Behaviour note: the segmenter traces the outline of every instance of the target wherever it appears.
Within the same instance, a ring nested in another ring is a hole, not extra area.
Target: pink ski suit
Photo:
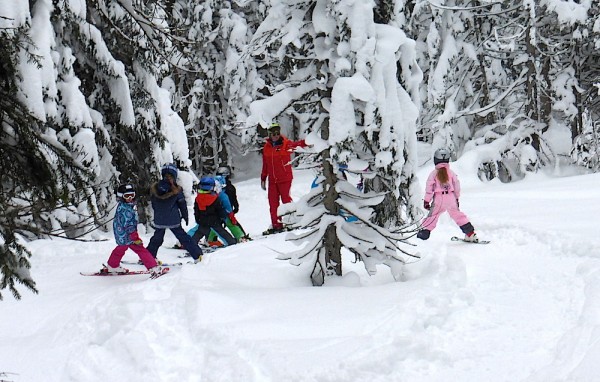
[[[429,214],[422,222],[422,229],[432,231],[436,226],[439,218],[446,210],[450,216],[463,231],[472,231],[472,227],[467,216],[459,210],[458,204],[458,200],[460,196],[460,183],[455,173],[449,167],[449,163],[438,163],[428,177],[426,185],[424,201],[430,204],[431,208]],[[437,177],[437,173],[439,168],[446,168],[448,175],[448,183],[442,184]]]

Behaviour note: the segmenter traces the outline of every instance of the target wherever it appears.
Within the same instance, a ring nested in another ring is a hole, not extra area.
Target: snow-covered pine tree
[[[65,235],[65,230],[84,227],[86,219],[96,217],[96,202],[91,186],[95,179],[93,160],[94,152],[85,151],[90,148],[82,144],[82,140],[91,138],[84,130],[72,135],[69,129],[57,132],[58,113],[54,101],[49,94],[64,84],[52,82],[53,78],[41,78],[39,70],[43,69],[44,61],[49,59],[45,46],[38,48],[40,34],[45,32],[38,19],[32,19],[27,9],[14,3],[8,5],[5,11],[18,10],[12,14],[3,14],[0,18],[0,167],[3,173],[0,186],[0,267],[2,274],[0,291],[8,287],[17,300],[21,297],[16,287],[17,281],[36,293],[36,288],[28,270],[30,253],[23,244],[22,238],[46,234]],[[46,104],[36,102],[44,95],[48,95]],[[42,89],[34,87],[35,83],[45,85],[43,95]],[[48,118],[48,113],[56,118]]]
[[[158,85],[166,72],[178,62],[180,44],[187,41],[179,41],[164,20],[167,1],[150,3],[113,0],[87,2],[83,0],[38,0],[34,2],[7,0],[0,9],[2,37],[9,44],[3,44],[6,73],[2,75],[9,99],[19,101],[21,106],[14,106],[15,113],[23,116],[17,126],[9,112],[2,122],[4,150],[8,150],[17,143],[29,153],[20,160],[10,160],[11,156],[2,156],[24,180],[5,178],[3,197],[7,219],[11,224],[3,224],[3,259],[11,264],[5,269],[4,287],[14,285],[14,280],[32,283],[25,272],[14,267],[26,265],[23,248],[16,242],[17,234],[46,234],[75,237],[106,222],[102,215],[110,214],[116,177],[119,172],[122,180],[137,183],[142,190],[148,186],[160,165],[176,160],[183,168],[190,165],[186,134],[182,121],[172,109],[169,92]]]
[[[596,120],[595,121],[586,114],[583,115],[583,127],[581,133],[577,135],[573,144],[573,148],[571,152],[571,158],[579,166],[587,168],[595,172],[600,171],[600,121]]]
[[[459,156],[465,146],[473,137],[490,136],[486,133],[496,127],[500,115],[506,115],[499,111],[505,110],[515,104],[515,98],[510,91],[505,92],[506,88],[513,89],[517,81],[503,63],[506,57],[498,57],[497,53],[502,42],[495,41],[494,36],[502,29],[494,15],[504,11],[504,4],[479,1],[467,3],[459,1],[448,1],[442,4],[425,1],[417,1],[410,15],[409,33],[417,42],[417,57],[425,75],[425,81],[422,89],[424,101],[418,124],[419,128],[418,134],[421,140],[432,143],[434,148],[447,147]]]
[[[521,178],[526,171],[535,171],[539,166],[554,162],[554,154],[544,140],[544,134],[550,126],[570,126],[573,122],[578,84],[571,65],[573,48],[568,46],[587,34],[577,26],[585,21],[585,15],[592,6],[590,2],[568,5],[560,1],[535,2],[528,0],[517,0],[498,3],[477,1],[467,5],[461,2],[446,2],[442,5],[424,1],[416,4],[412,15],[411,32],[417,40],[427,42],[420,51],[419,62],[426,73],[428,98],[422,113],[421,134],[434,140],[434,146],[454,147],[459,154],[463,150],[471,150],[483,145],[494,148],[481,150],[480,174],[482,178],[500,177],[504,181]]]
[[[479,177],[486,180],[497,177],[504,182],[521,179],[527,171],[535,171],[539,166],[539,156],[545,156],[547,147],[540,142],[544,123],[538,121],[541,100],[538,96],[538,81],[541,76],[539,69],[541,64],[536,55],[537,51],[530,43],[534,40],[526,37],[528,33],[538,34],[535,23],[530,17],[534,12],[529,12],[529,1],[518,6],[514,4],[483,4],[473,11],[475,20],[485,19],[485,22],[477,22],[477,41],[481,42],[476,48],[480,70],[479,82],[484,85],[467,107],[457,112],[467,117],[479,117],[471,120],[473,136],[471,141],[464,146],[465,151],[474,149],[478,146],[492,147],[492,150],[486,149],[480,158]],[[507,17],[519,22],[507,22]]]
[[[489,40],[495,44],[488,57],[501,55],[505,67],[510,69],[509,77],[513,82],[504,93],[510,102],[491,103],[500,117],[499,122],[482,129],[471,145],[493,145],[498,153],[496,157],[489,159],[487,165],[495,174],[486,174],[487,179],[496,176],[505,181],[522,178],[526,171],[535,171],[542,166],[555,163],[556,155],[544,139],[544,134],[551,128],[567,130],[576,131],[580,129],[585,108],[580,96],[582,72],[587,60],[578,52],[586,43],[590,30],[589,14],[597,13],[598,6],[586,1],[580,4],[567,4],[561,1],[536,2],[532,1],[514,1],[506,4],[497,11],[497,15],[510,15],[511,22],[505,24],[501,17],[495,19],[495,37]]]
[[[214,173],[217,167],[232,163],[231,154],[239,154],[239,138],[232,133],[233,129],[246,114],[251,99],[248,95],[252,81],[247,81],[246,75],[253,73],[244,66],[243,50],[251,35],[245,17],[257,17],[250,12],[256,5],[250,2],[228,2],[216,1],[180,0],[173,2],[173,8],[178,11],[171,13],[175,24],[185,32],[184,37],[195,42],[181,49],[186,59],[186,69],[177,68],[171,77],[174,85],[173,98],[177,109],[183,117],[188,133],[189,143],[194,170],[199,174]]]
[[[252,53],[261,59],[264,65],[257,65],[260,74],[272,73],[262,77],[269,96],[252,104],[249,127],[256,123],[267,124],[273,120],[296,120],[308,134],[307,141],[320,158],[320,175],[317,187],[295,204],[280,206],[280,214],[295,212],[299,219],[296,225],[307,229],[304,233],[292,236],[292,240],[308,242],[304,249],[282,256],[297,264],[307,261],[314,262],[313,284],[322,285],[325,275],[342,275],[342,246],[363,260],[370,274],[376,271],[376,264],[387,264],[396,278],[400,276],[404,257],[399,245],[406,237],[400,232],[393,233],[376,222],[373,206],[380,204],[386,195],[380,192],[361,193],[337,174],[341,165],[347,164],[350,171],[360,172],[364,170],[385,185],[387,194],[395,201],[404,196],[402,200],[390,204],[393,210],[386,220],[391,227],[406,224],[399,208],[414,205],[415,138],[414,133],[417,109],[409,93],[400,85],[399,78],[403,78],[413,89],[420,79],[414,58],[414,42],[406,37],[398,27],[374,23],[373,2],[319,0],[299,2],[280,2],[269,8],[267,16],[255,34],[253,41],[262,41],[262,48]],[[349,223],[338,213],[342,208],[359,219],[360,223]],[[272,66],[277,70],[278,78],[273,75]]]
[[[176,110],[181,113],[187,130],[193,169],[199,174],[212,173],[220,163],[227,161],[227,152],[225,148],[225,132],[223,128],[226,115],[225,100],[223,96],[223,53],[219,45],[227,40],[221,38],[219,31],[220,22],[219,8],[224,2],[187,0],[189,1],[176,1],[172,4],[177,11],[171,15],[185,32],[184,37],[189,39],[195,43],[185,48],[186,58],[186,69],[177,69],[171,77],[173,79]]]
[[[185,61],[181,52],[181,46],[190,42],[177,36],[177,27],[169,24],[168,12],[170,1],[145,2],[140,1],[104,0],[89,2],[65,1],[59,0],[55,12],[55,28],[62,43],[72,49],[75,61],[72,65],[75,76],[81,80],[80,90],[89,106],[98,116],[97,131],[102,133],[98,140],[106,142],[113,157],[112,163],[120,179],[111,178],[111,191],[117,182],[132,182],[141,190],[139,200],[141,222],[147,221],[147,207],[146,190],[155,178],[162,164],[174,162],[182,168],[187,168],[191,165],[185,128],[182,119],[172,109],[168,80],[163,85],[163,80],[173,68]]]
[[[560,35],[567,34],[561,41],[561,47],[564,57],[566,70],[560,83],[563,96],[557,106],[561,106],[568,111],[574,109],[576,115],[571,115],[570,125],[572,146],[571,157],[577,164],[595,171],[600,171],[599,158],[600,153],[598,149],[600,134],[598,123],[600,116],[600,97],[598,81],[600,77],[600,27],[600,2],[591,2],[586,13],[578,12],[580,16],[575,23],[562,26]],[[563,16],[571,14],[571,12],[564,12]]]
[[[226,52],[224,90],[227,101],[227,107],[228,113],[233,123],[229,127],[235,127],[227,130],[226,146],[229,151],[229,161],[237,175],[245,173],[250,174],[253,160],[247,160],[257,155],[257,148],[256,136],[247,134],[248,130],[244,128],[250,105],[253,100],[259,98],[259,93],[264,87],[264,83],[257,81],[257,62],[252,57],[253,48],[250,44],[253,35],[264,19],[267,6],[262,2],[242,1],[233,2],[231,11],[227,12],[228,17],[223,24],[222,36],[228,36],[228,43]]]

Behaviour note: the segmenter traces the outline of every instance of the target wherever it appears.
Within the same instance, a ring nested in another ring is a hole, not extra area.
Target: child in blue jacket
[[[127,249],[133,250],[139,257],[148,270],[152,271],[153,275],[161,273],[162,269],[158,265],[156,260],[148,250],[143,245],[143,243],[137,231],[138,219],[137,212],[135,209],[135,188],[130,184],[125,184],[118,187],[117,192],[117,198],[118,202],[113,223],[113,228],[115,239],[117,246],[112,252],[105,267],[100,271],[107,273],[123,273],[128,271],[127,269],[120,267],[120,263]]]

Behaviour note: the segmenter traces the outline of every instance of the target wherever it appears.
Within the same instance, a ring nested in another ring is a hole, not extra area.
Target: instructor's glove
[[[234,212],[230,212],[228,215],[229,218],[232,223],[232,224],[237,225],[238,223],[236,218]]]
[[[267,181],[263,180],[261,182],[261,188],[264,190],[266,190],[266,182]]]
[[[139,236],[138,232],[136,231],[135,231],[131,233],[129,237],[133,242],[133,244],[139,245],[143,245],[143,242]]]
[[[182,217],[182,218],[184,221],[186,226],[189,225],[189,221],[188,217]]]
[[[431,206],[429,202],[425,201],[424,202],[424,209],[429,210],[430,210]]]

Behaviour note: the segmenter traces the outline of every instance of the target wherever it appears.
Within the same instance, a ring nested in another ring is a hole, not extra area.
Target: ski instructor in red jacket
[[[290,140],[281,134],[281,126],[277,123],[273,123],[268,130],[269,136],[263,148],[263,158],[261,178],[261,186],[265,191],[267,188],[266,182],[268,177],[268,197],[272,227],[264,233],[266,234],[282,232],[284,227],[277,214],[280,201],[285,204],[291,202],[290,191],[293,177],[291,161],[291,153],[298,147],[305,147],[307,146],[304,140],[294,141]]]

